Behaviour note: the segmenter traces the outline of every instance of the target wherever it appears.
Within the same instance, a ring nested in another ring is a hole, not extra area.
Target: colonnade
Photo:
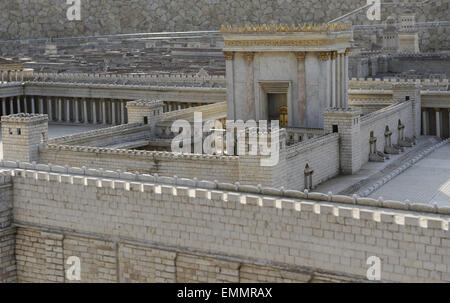
[[[1,103],[0,110],[1,116],[20,113],[48,114],[49,122],[66,123],[93,124],[101,124],[118,125],[128,123],[126,103],[131,100],[92,98],[78,98],[58,97],[36,96],[14,96],[8,97],[0,98]],[[165,102],[164,107],[164,112],[169,112],[204,105],[200,103],[171,102]]]
[[[348,49],[343,53],[337,53],[336,51],[329,53],[321,53],[319,58],[323,61],[327,61],[328,65],[328,73],[327,98],[328,102],[327,106],[334,108],[348,108],[348,59],[349,51]]]
[[[189,102],[175,102],[168,101],[164,102],[164,112],[168,112],[185,109],[193,107],[202,106],[207,104],[193,102],[187,103]]]
[[[101,124],[118,125],[127,123],[127,119],[126,100],[104,99],[78,98],[55,97],[37,96],[15,96],[13,97],[1,98],[1,116],[20,113],[47,114],[50,122],[89,124]]]
[[[422,135],[429,135],[436,136],[442,138],[446,138],[450,137],[450,108],[422,108]]]
[[[23,81],[24,79],[24,71],[22,70],[0,70],[0,83],[3,82]]]

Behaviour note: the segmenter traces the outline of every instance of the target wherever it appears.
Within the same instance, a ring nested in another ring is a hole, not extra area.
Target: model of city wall
[[[82,282],[272,282],[290,281],[301,282],[322,280],[322,274],[333,280],[365,280],[367,258],[374,255],[382,258],[382,281],[435,282],[449,281],[448,250],[450,244],[448,228],[449,208],[364,198],[294,191],[278,191],[274,189],[238,185],[216,184],[206,181],[181,180],[146,177],[149,182],[117,178],[104,178],[104,172],[93,170],[72,174],[80,169],[58,167],[60,173],[41,165],[3,161],[1,166],[13,168],[4,170],[0,182],[6,186],[2,191],[6,198],[3,203],[15,203],[11,213],[13,225],[0,231],[16,233],[16,237],[2,252],[3,260],[9,260],[15,249],[16,266],[1,265],[5,272],[4,278],[22,282],[71,282],[65,279],[66,256],[78,256],[81,260]],[[7,241],[11,237],[1,237]]]
[[[19,0],[10,1],[2,0],[0,4],[0,39],[12,40],[34,38],[45,38],[152,32],[202,30],[218,30],[222,24],[253,24],[276,23],[296,24],[306,22],[318,23],[327,22],[350,12],[366,4],[366,0],[318,1],[314,0],[292,1],[277,1],[263,0],[259,1],[209,0],[190,1],[186,0],[157,0],[153,1],[141,0],[119,0],[115,1],[81,0],[81,21],[68,21],[66,13],[69,6],[62,0],[41,0],[37,1]],[[391,15],[402,15],[407,9],[415,12],[417,22],[447,20],[450,14],[448,2],[439,0],[426,1],[426,5],[419,1],[394,1],[386,1],[382,8],[382,21]],[[421,31],[421,47],[428,49],[444,48],[449,46],[449,28],[433,27]],[[364,11],[349,19],[356,24],[380,23],[380,21],[369,21]]]

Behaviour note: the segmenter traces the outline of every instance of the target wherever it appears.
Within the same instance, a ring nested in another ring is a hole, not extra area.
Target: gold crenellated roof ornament
[[[351,25],[349,24],[323,24],[319,25],[313,24],[297,24],[299,25],[292,24],[291,26],[284,24],[278,24],[280,25],[272,24],[265,24],[261,25],[247,25],[243,26],[221,25],[221,33],[244,33],[267,32],[312,32],[335,31],[345,31],[350,29]]]

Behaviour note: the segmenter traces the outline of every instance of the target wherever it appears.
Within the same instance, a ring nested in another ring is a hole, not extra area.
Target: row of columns
[[[22,70],[0,70],[0,76],[1,82],[5,82],[22,81],[24,80],[24,71]]]
[[[441,138],[450,137],[450,108],[426,108],[422,110],[422,135],[434,135]]]
[[[114,100],[79,98],[45,97],[39,96],[24,97],[23,96],[15,96],[13,97],[1,98],[1,116],[20,113],[47,114],[50,121],[72,123],[97,124],[106,124],[117,125],[127,123],[127,116],[126,101],[122,100]]]
[[[205,105],[206,104],[201,103],[197,103],[175,102],[164,102],[164,112],[168,112],[180,110],[189,108],[194,107]]]
[[[348,108],[348,58],[349,50],[347,49],[345,53],[338,53],[334,51],[330,53],[329,52],[320,54],[320,59],[324,61],[328,61],[330,55],[331,59],[328,68],[329,75],[328,78],[327,101],[327,106],[334,108]]]

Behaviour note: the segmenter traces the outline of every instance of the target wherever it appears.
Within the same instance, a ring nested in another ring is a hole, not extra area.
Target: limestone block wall
[[[397,144],[398,138],[398,122],[400,118],[402,124],[405,125],[404,136],[412,138],[414,135],[414,124],[413,120],[415,117],[413,110],[413,103],[410,101],[396,104],[395,104],[362,117],[361,118],[361,129],[360,134],[361,138],[360,142],[361,146],[361,164],[368,162],[370,151],[370,132],[374,131],[374,135],[377,139],[377,150],[384,151],[385,141],[385,137],[384,135],[386,126],[389,126],[390,131],[392,132],[391,141],[392,144]]]
[[[17,260],[27,260],[28,255],[34,258],[17,266],[19,281],[33,280],[44,281],[57,279],[61,272],[58,268],[58,254],[52,256],[52,263],[42,261],[50,258],[45,252],[62,246],[63,256],[78,255],[82,262],[81,276],[88,281],[143,281],[144,277],[156,281],[173,281],[174,273],[177,281],[280,281],[282,276],[285,280],[312,281],[321,279],[317,272],[336,278],[364,280],[367,270],[366,259],[372,255],[382,259],[382,281],[415,282],[450,282],[450,238],[448,228],[450,210],[444,207],[436,208],[425,205],[411,205],[399,202],[291,191],[278,192],[265,188],[239,186],[236,191],[224,190],[229,185],[223,184],[207,189],[189,186],[106,179],[100,177],[52,173],[30,169],[16,169],[12,172],[14,185],[14,221],[19,228],[17,242]],[[154,262],[141,267],[139,262],[160,254],[162,258],[154,258]],[[280,271],[276,275],[278,267],[288,272],[286,276]],[[200,259],[185,254],[202,256]],[[29,163],[21,167],[32,167]]]
[[[13,196],[11,177],[2,175],[0,178],[0,283],[7,282],[16,282],[16,271],[15,248],[15,237],[16,229],[11,226],[12,218]]]
[[[189,178],[196,177],[199,179],[209,180],[213,181],[219,179],[223,182],[237,182],[239,179],[239,157],[198,155],[179,155],[167,152],[158,152],[134,150],[123,150],[104,148],[76,146],[62,145],[50,145],[40,148],[40,163],[46,164],[50,163],[56,165],[78,167],[107,168],[125,171],[133,171],[143,173],[156,173],[163,176],[177,176],[181,178]]]
[[[75,146],[89,146],[102,147],[131,141],[149,139],[151,134],[151,130],[149,125],[144,125],[141,123],[132,123],[117,126],[99,129],[80,133],[56,138],[48,140],[50,144],[61,144]]]
[[[334,133],[313,139],[288,147],[285,164],[284,172],[287,176],[286,188],[301,190],[305,190],[304,178],[304,174],[306,163],[314,171],[313,176],[313,187],[339,174],[339,135]]]

